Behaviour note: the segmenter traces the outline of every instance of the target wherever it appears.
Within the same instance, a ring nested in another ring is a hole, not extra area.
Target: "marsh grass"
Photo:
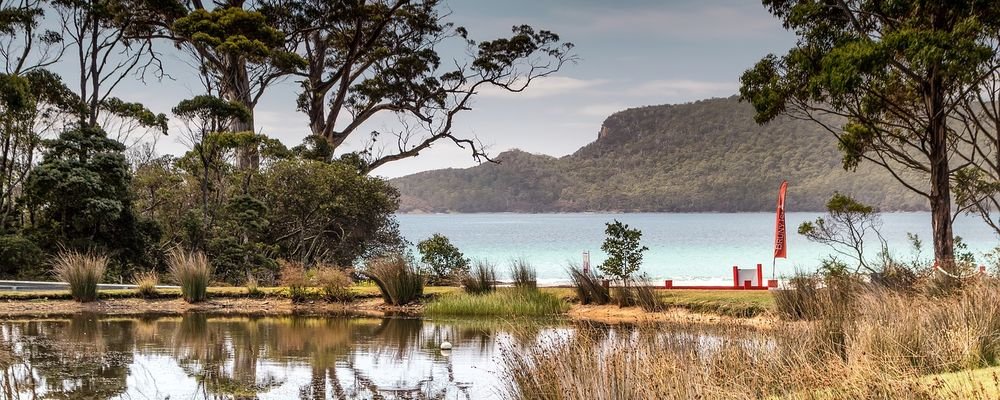
[[[490,293],[496,290],[496,283],[497,277],[495,265],[487,260],[476,260],[470,272],[463,276],[460,281],[461,285],[466,293],[473,294],[483,294]]]
[[[203,301],[207,298],[207,288],[212,276],[212,268],[206,255],[201,252],[187,252],[180,249],[173,249],[168,256],[168,262],[170,274],[180,287],[182,298],[189,303],[193,303]]]
[[[416,268],[408,263],[400,254],[377,259],[370,262],[363,274],[373,281],[379,289],[383,299],[387,304],[399,306],[407,304],[418,299],[423,295],[424,287],[424,278]]]
[[[253,273],[248,273],[244,285],[246,289],[247,295],[254,298],[259,298],[264,296],[264,294],[260,287],[260,283],[258,278]]]
[[[600,278],[592,273],[585,273],[582,269],[577,266],[571,265],[566,269],[571,278],[578,301],[582,304],[593,304],[602,305],[610,303],[611,297],[609,290],[602,285]]]
[[[158,292],[156,287],[159,283],[159,275],[154,271],[146,271],[137,273],[133,277],[133,283],[136,287],[136,290],[139,296],[143,298],[152,298],[157,296]]]
[[[640,398],[797,399],[938,399],[997,398],[1000,380],[962,371],[1000,364],[1000,284],[992,279],[965,287],[961,293],[944,298],[896,292],[873,286],[853,286],[847,298],[819,289],[819,308],[811,321],[778,321],[772,330],[750,331],[735,325],[710,333],[693,326],[675,325],[638,326],[634,331],[610,336],[600,330],[582,328],[570,337],[510,346],[501,351],[506,386],[502,397],[520,399]]]
[[[449,316],[481,316],[504,317],[520,317],[549,316],[559,314],[567,311],[569,307],[568,303],[553,294],[529,288],[500,288],[495,291],[487,294],[476,294],[463,293],[441,296],[426,306],[425,311],[428,315]]]
[[[104,256],[89,252],[80,252],[64,250],[59,252],[53,262],[53,270],[55,275],[60,281],[67,282],[70,288],[71,297],[78,302],[90,302],[96,300],[98,295],[97,286],[103,278],[107,267],[108,259]]]
[[[632,283],[632,296],[635,303],[645,311],[650,312],[657,312],[662,311],[666,308],[664,303],[654,289],[650,280],[645,276]]]
[[[519,288],[537,288],[537,273],[534,267],[524,258],[515,258],[510,261],[510,275],[512,283],[512,286]]]

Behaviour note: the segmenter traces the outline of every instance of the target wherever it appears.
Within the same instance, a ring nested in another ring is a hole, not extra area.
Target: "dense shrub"
[[[421,262],[429,268],[427,272],[428,284],[445,284],[457,278],[463,279],[469,270],[470,262],[446,236],[436,233],[429,238],[418,243],[417,248],[421,255]]]
[[[39,278],[45,275],[45,269],[43,265],[43,251],[32,240],[20,235],[2,235],[0,238],[0,276],[7,278]]]
[[[198,252],[187,252],[180,249],[174,249],[169,254],[168,259],[169,271],[173,278],[181,288],[182,296],[184,300],[190,303],[204,301],[207,297],[207,288],[212,277],[212,267],[204,253]]]
[[[54,273],[59,280],[69,284],[71,295],[73,299],[79,302],[89,302],[97,299],[97,286],[105,274],[108,262],[108,258],[92,253],[84,253],[69,251],[62,251],[54,258]]]
[[[350,301],[353,297],[350,287],[352,282],[348,274],[338,268],[327,266],[322,266],[317,268],[313,272],[313,281],[321,290],[325,299],[329,301]]]
[[[424,279],[420,272],[409,263],[400,255],[393,255],[375,259],[370,262],[363,274],[373,281],[378,287],[385,302],[392,305],[404,305],[416,300],[423,295]]]
[[[302,302],[308,299],[309,295],[308,288],[308,281],[305,268],[303,264],[299,262],[281,260],[279,263],[282,267],[280,272],[281,278],[280,283],[287,288],[289,297],[293,302]]]

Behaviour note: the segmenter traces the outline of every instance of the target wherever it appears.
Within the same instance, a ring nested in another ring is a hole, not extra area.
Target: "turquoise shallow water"
[[[566,281],[564,269],[569,262],[579,262],[584,251],[590,251],[592,265],[598,265],[606,257],[600,250],[605,222],[617,219],[643,231],[642,243],[651,249],[645,255],[643,271],[656,280],[668,278],[703,283],[730,283],[732,265],[750,268],[758,263],[765,264],[765,276],[771,276],[771,255],[773,251],[774,213],[670,213],[624,214],[583,213],[571,214],[500,214],[454,214],[398,215],[400,227],[405,238],[415,243],[437,232],[447,236],[470,258],[484,258],[502,264],[500,271],[506,271],[505,263],[513,257],[525,257],[537,267],[540,283],[554,283]],[[819,213],[788,213],[788,260],[777,260],[776,276],[789,275],[797,269],[813,270],[831,250],[823,245],[809,242],[795,232],[799,224],[823,215]],[[882,232],[894,254],[905,259],[913,258],[906,237],[907,232],[918,234],[925,242],[922,257],[930,257],[930,213],[888,213],[883,215]],[[984,262],[982,254],[1000,244],[993,232],[977,217],[962,215],[956,220],[955,233],[962,237],[979,259]]]

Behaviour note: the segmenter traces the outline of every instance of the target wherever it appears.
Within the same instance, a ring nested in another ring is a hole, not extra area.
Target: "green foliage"
[[[133,212],[130,189],[130,170],[123,154],[124,147],[121,143],[107,138],[104,132],[97,128],[84,127],[71,129],[60,134],[59,138],[45,142],[46,149],[43,160],[30,174],[25,186],[25,193],[29,209],[37,215],[36,236],[43,238],[44,247],[50,249],[62,246],[72,249],[92,249],[110,254],[120,270],[112,273],[116,275],[129,275],[127,270],[132,267],[150,264],[147,249],[159,239],[159,230],[155,225],[138,219]]]
[[[430,284],[434,284],[447,283],[455,278],[466,274],[469,270],[469,261],[460,251],[457,247],[453,245],[447,237],[441,234],[435,233],[429,238],[422,241],[417,244],[417,248],[421,255],[421,262],[430,268],[428,278]]]
[[[643,253],[649,248],[640,244],[642,234],[640,230],[631,228],[618,220],[606,224],[606,238],[601,248],[609,257],[598,267],[601,271],[616,278],[627,286],[632,274],[638,271],[642,263]]]
[[[558,315],[567,311],[570,307],[565,301],[550,293],[522,288],[504,288],[485,294],[476,295],[464,293],[443,296],[428,304],[425,311],[428,315],[455,316],[526,317]]]
[[[787,199],[788,210],[823,211],[833,191],[853,194],[861,201],[883,210],[927,210],[926,199],[910,192],[885,171],[871,164],[861,164],[854,173],[842,170],[838,141],[822,128],[808,122],[781,116],[764,127],[753,122],[753,108],[732,98],[705,100],[687,104],[641,107],[615,113],[606,119],[596,140],[570,155],[559,158],[513,150],[497,155],[500,164],[487,163],[467,169],[449,169],[423,172],[390,180],[402,195],[401,212],[572,212],[595,211],[638,212],[717,212],[774,211],[774,188],[785,178],[791,183],[792,196]]]
[[[827,216],[804,222],[798,228],[798,233],[811,241],[827,245],[837,253],[855,261],[855,272],[864,269],[869,272],[877,272],[871,262],[866,259],[865,250],[866,239],[874,239],[881,246],[880,251],[884,256],[888,254],[885,241],[882,237],[880,231],[882,224],[880,213],[872,207],[865,205],[846,195],[835,193],[826,204]]]
[[[46,276],[48,272],[47,266],[43,264],[44,255],[41,249],[32,240],[20,235],[1,235],[0,240],[0,275],[5,279],[39,279]]]

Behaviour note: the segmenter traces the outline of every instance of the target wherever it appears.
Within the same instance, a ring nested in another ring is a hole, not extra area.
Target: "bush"
[[[136,287],[136,290],[139,295],[144,298],[151,298],[156,296],[158,292],[156,287],[159,282],[158,274],[154,271],[147,271],[145,272],[136,273],[133,277],[133,283]]]
[[[537,273],[533,266],[524,258],[519,258],[511,261],[510,273],[513,286],[519,288],[537,288]]]
[[[479,295],[474,295],[465,293],[442,296],[428,305],[425,311],[428,315],[470,316],[518,317],[531,316],[543,316],[559,314],[565,312],[568,308],[568,304],[553,294],[527,288],[501,288],[491,293]]]
[[[305,268],[303,263],[282,260],[278,262],[281,266],[280,276],[281,274],[281,284],[287,287],[289,298],[295,303],[302,302],[308,299],[309,293],[307,288],[308,284]]]
[[[350,290],[351,280],[347,273],[337,268],[325,266],[317,268],[314,272],[313,279],[316,285],[321,288],[325,299],[329,301],[348,301],[352,300],[353,296]]]
[[[43,252],[36,243],[31,240],[20,235],[2,235],[0,238],[0,276],[7,278],[39,278],[45,275],[43,260]]]
[[[398,306],[407,304],[417,299],[423,295],[424,281],[419,271],[406,261],[402,255],[392,255],[372,260],[363,274],[376,283],[379,289],[384,301],[389,304]]]
[[[97,286],[103,278],[107,267],[108,261],[107,257],[89,253],[83,253],[71,251],[61,251],[54,259],[54,273],[59,280],[69,284],[71,297],[78,302],[89,302],[97,299]]]
[[[422,241],[417,244],[418,251],[421,253],[421,262],[425,264],[429,269],[428,277],[429,283],[434,284],[447,283],[457,277],[462,278],[469,272],[469,261],[450,241],[446,236],[436,233],[429,238]]]
[[[190,303],[200,302],[207,298],[207,288],[212,276],[212,268],[206,255],[201,252],[187,252],[180,249],[174,249],[169,254],[168,259],[169,271],[173,278],[180,286],[183,299]]]
[[[471,272],[462,277],[461,284],[466,293],[475,294],[483,294],[492,292],[496,290],[496,276],[495,265],[485,260],[477,260]]]
[[[609,290],[602,285],[600,277],[588,272],[586,273],[577,266],[569,266],[568,272],[572,280],[577,297],[581,304],[596,304],[601,305],[608,304],[611,300]]]

